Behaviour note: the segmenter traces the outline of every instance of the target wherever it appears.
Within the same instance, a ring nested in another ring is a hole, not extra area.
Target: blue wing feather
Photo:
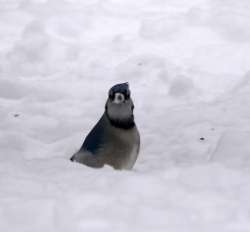
[[[103,141],[104,131],[103,116],[89,133],[85,139],[83,144],[80,150],[81,151],[82,151],[86,150],[92,153],[92,154],[96,154],[98,149],[100,148]]]

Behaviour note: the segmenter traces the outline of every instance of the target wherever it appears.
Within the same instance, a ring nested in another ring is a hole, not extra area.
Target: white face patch
[[[117,92],[119,93],[115,93],[113,99],[109,98],[108,99],[106,105],[106,111],[110,119],[115,120],[122,121],[126,121],[131,119],[132,117],[133,119],[133,102],[131,98],[126,99],[124,95],[124,94]]]
[[[125,98],[123,94],[121,93],[115,93],[115,96],[113,102],[117,104],[119,104],[123,102],[124,102]]]

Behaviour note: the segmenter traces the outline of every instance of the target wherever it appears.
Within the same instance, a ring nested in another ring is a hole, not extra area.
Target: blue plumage
[[[103,117],[102,117],[95,126],[89,133],[85,139],[85,140],[79,152],[88,151],[92,153],[92,154],[96,154],[98,150],[101,146],[101,145],[104,141],[103,142],[104,130]]]
[[[130,98],[130,94],[129,85],[128,83],[121,83],[123,84],[118,84],[113,86],[109,91],[109,97],[112,99],[114,99],[115,93],[120,93],[124,95],[125,99],[129,99]]]
[[[129,91],[129,85],[126,81],[126,83],[117,84],[113,86],[110,90],[110,92],[112,92],[117,93],[115,92],[123,93],[127,91]]]

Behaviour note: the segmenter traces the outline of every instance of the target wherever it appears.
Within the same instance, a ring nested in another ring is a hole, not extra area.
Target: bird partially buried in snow
[[[140,135],[135,123],[133,111],[134,109],[134,105],[130,95],[130,92],[128,83],[114,85],[109,91],[105,107],[105,111],[101,118],[87,136],[82,146],[78,152],[71,157],[71,161],[75,161],[91,167],[100,168],[107,164],[116,169],[132,169],[137,159],[140,147]]]

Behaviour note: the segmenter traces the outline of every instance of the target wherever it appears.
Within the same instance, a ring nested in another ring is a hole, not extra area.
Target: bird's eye
[[[109,93],[109,97],[112,101],[114,98],[114,93],[115,92],[111,91]]]
[[[125,94],[125,98],[126,100],[130,98],[130,91],[128,90],[126,90]]]

